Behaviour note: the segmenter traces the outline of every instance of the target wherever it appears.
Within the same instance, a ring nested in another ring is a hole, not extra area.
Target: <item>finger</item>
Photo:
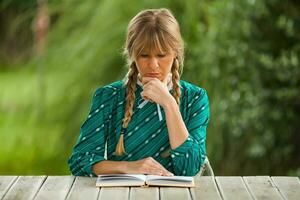
[[[151,102],[153,102],[148,96],[146,92],[144,90],[142,93],[141,91],[141,96],[142,98]]]
[[[149,162],[148,163],[150,167],[155,168],[161,171],[165,174],[173,174],[167,170],[158,162],[152,157],[148,157],[146,158]]]
[[[151,160],[153,164],[154,164],[164,169],[165,169],[160,163],[153,158]]]
[[[142,82],[144,86],[146,84],[150,81],[156,79],[156,78],[151,77],[147,77],[143,76],[142,78]]]
[[[164,175],[170,175],[170,176],[174,174],[170,172],[166,169],[158,162],[154,159],[152,159],[153,166],[154,164],[158,169],[162,170]]]
[[[149,82],[152,78],[151,77],[147,77],[143,76],[141,79],[143,84],[144,85]]]
[[[150,174],[162,176],[173,176],[173,174],[169,172],[166,172],[166,171],[156,167],[152,167],[154,168],[151,168]]]
[[[149,90],[149,87],[151,84],[150,80],[149,82],[145,83],[143,86],[143,91],[147,90],[148,88]]]
[[[156,166],[150,165],[145,166],[142,170],[141,173],[146,174],[158,175],[162,175],[164,173],[160,168],[159,170]]]
[[[162,170],[155,167],[153,167],[152,169],[151,167],[150,174],[153,175],[157,175],[162,176],[165,172]]]
[[[156,91],[158,89],[157,84],[158,83],[153,82],[156,80],[152,80],[148,82],[144,85],[143,86],[143,91]]]

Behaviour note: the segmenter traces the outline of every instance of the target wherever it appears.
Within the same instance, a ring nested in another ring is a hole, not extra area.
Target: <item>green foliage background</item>
[[[208,91],[211,109],[211,119],[207,134],[207,151],[216,175],[300,175],[300,93],[300,69],[299,65],[300,51],[300,5],[299,1],[261,0],[205,0],[127,1],[117,0],[63,1],[57,0],[49,1],[48,5],[51,22],[46,53],[42,58],[37,58],[33,53],[33,43],[32,22],[36,14],[37,5],[35,1],[3,0],[0,4],[0,80],[0,174],[68,174],[67,159],[78,136],[80,126],[87,116],[93,91],[98,87],[123,78],[127,70],[121,54],[128,22],[140,9],[166,7],[172,10],[180,24],[183,37],[186,44],[186,58],[182,79],[204,88]]]

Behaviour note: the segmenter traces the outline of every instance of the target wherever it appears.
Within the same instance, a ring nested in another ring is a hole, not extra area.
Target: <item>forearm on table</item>
[[[92,170],[93,168],[94,173],[98,175],[99,174],[105,174],[122,173],[126,173],[127,169],[128,162],[126,161],[114,161],[104,160],[102,161],[97,163],[93,165]]]

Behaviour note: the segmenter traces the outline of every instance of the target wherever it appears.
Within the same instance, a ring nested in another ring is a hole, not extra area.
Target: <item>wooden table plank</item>
[[[105,187],[99,188],[95,186],[96,178],[85,177],[63,176],[0,176],[0,199],[66,199],[92,199],[107,199],[111,200],[116,199],[153,199],[157,200],[162,199],[203,199],[207,200],[212,199],[271,199],[287,199],[296,200],[300,199],[300,181],[298,177],[282,177],[256,176],[244,177],[236,176],[232,177],[226,176],[215,177],[209,176],[195,177],[196,188],[162,187]]]
[[[77,176],[79,177],[76,177],[72,187],[67,197],[68,200],[79,200],[83,199],[96,200],[98,197],[99,192],[99,188],[95,186],[96,182],[96,178],[94,177],[83,177]]]
[[[11,187],[4,197],[4,200],[27,199],[33,199],[36,194],[40,188],[46,178],[46,176],[19,176],[18,178]]]
[[[221,200],[221,197],[214,178],[213,176],[196,176],[195,179],[196,186],[195,188],[191,188],[190,190],[192,197],[192,199],[196,199],[215,200]]]
[[[188,200],[192,199],[191,196],[190,192],[188,188],[170,187],[160,187],[160,199],[163,200],[168,200],[181,199],[179,200],[188,199]]]
[[[245,183],[251,194],[255,199],[260,200],[269,200],[267,199],[274,200],[281,200],[282,198],[275,185],[269,176],[252,176],[246,177],[248,176],[244,177],[243,178]]]
[[[129,199],[129,195],[130,187],[102,187],[100,190],[99,198],[97,199],[104,200],[114,200],[125,199],[123,200]]]
[[[1,200],[12,185],[17,178],[19,176],[0,176],[0,198]]]
[[[130,200],[141,200],[139,199],[148,200],[159,200],[159,187],[131,187],[130,192]]]
[[[276,177],[271,177],[271,178],[279,190],[279,191],[284,197],[285,198],[289,200],[299,200],[300,198],[300,182],[298,177],[290,177],[278,176]]]
[[[243,200],[252,199],[252,198],[246,187],[242,177],[236,177],[238,176],[233,177],[227,176],[220,176],[215,178],[219,189],[221,193],[221,195],[225,200],[236,199],[236,200],[241,199]]]
[[[35,198],[35,199],[39,200],[40,199],[47,200],[51,200],[55,199],[56,200],[65,199],[72,186],[75,177],[73,176],[48,176],[47,178],[38,192]]]

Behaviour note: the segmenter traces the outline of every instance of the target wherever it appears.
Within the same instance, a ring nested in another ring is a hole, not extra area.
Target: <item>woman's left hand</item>
[[[161,81],[159,79],[151,77],[142,77],[143,89],[143,90],[141,93],[142,98],[155,102],[159,104],[163,107],[170,102],[170,101],[175,100],[169,91],[167,86],[168,76],[166,76],[165,80]]]

